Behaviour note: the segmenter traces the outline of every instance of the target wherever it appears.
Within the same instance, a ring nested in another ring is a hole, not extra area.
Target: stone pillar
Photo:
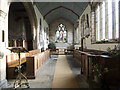
[[[6,48],[5,47],[6,47],[6,40],[5,39],[6,37],[5,37],[6,35],[5,34],[6,34],[6,31],[5,31],[5,17],[6,17],[6,13],[1,10],[0,10],[0,53],[2,53],[4,55],[2,58],[0,58],[0,88],[4,87],[5,85],[7,85],[7,80],[6,80],[6,55],[5,54],[6,54]],[[3,31],[5,32],[3,33]],[[4,40],[2,40],[4,38]],[[4,34],[4,35],[3,35]]]
[[[95,33],[96,35],[95,29],[96,25],[95,27],[95,11],[91,11],[91,41],[93,44],[96,40],[96,36]]]

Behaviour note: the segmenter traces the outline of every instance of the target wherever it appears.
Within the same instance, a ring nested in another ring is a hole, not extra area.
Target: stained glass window
[[[67,31],[65,27],[65,25],[61,24],[59,24],[57,29],[56,32],[56,42],[67,42],[67,38],[66,40],[67,36]]]

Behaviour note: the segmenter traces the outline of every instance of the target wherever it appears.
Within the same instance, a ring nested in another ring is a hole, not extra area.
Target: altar
[[[67,49],[67,47],[56,47],[56,49],[59,49],[59,52],[64,52],[65,49]]]

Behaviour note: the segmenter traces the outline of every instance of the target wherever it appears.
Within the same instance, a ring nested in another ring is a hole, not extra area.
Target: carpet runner
[[[64,55],[59,55],[58,58],[56,65],[54,76],[52,86],[52,88],[79,88],[79,86],[70,68],[66,59],[66,56]]]

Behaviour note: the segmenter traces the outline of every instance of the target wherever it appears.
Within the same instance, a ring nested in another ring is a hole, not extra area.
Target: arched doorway
[[[34,33],[32,32],[35,32],[37,28],[35,27],[37,27],[36,18],[33,6],[31,3],[30,1],[30,3],[26,2],[11,2],[9,6],[9,11],[7,15],[8,17],[7,21],[8,19],[8,47],[23,47],[27,49],[29,51],[35,49],[34,46],[37,45],[33,43],[36,41],[38,41],[32,37],[34,37]],[[8,79],[8,76],[12,73],[10,72],[10,74],[8,73],[9,69],[7,67],[8,67],[8,63],[14,62],[14,64],[17,59],[17,55],[15,52],[14,55],[9,53],[6,58],[6,78]],[[24,53],[23,56],[24,57],[26,53]],[[15,58],[10,58],[13,56]]]
[[[34,21],[32,20],[34,19],[29,17],[33,17],[29,9],[31,9],[28,7],[30,7],[28,3],[14,2],[10,4],[9,12],[8,21],[8,46],[11,47],[18,47],[20,46],[26,48],[28,50],[33,50],[33,30],[36,30]]]

